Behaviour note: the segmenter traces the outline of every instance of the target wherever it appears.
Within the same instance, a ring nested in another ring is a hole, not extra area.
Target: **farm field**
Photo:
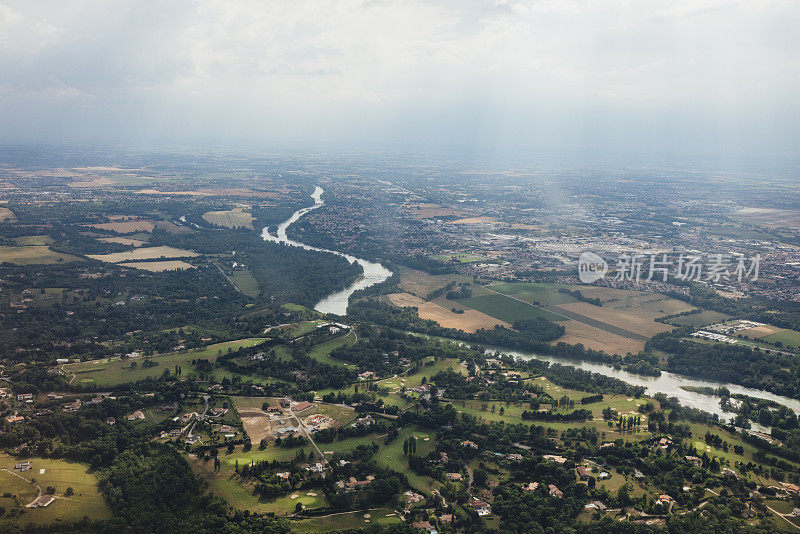
[[[260,289],[257,281],[250,271],[246,270],[234,270],[229,277],[244,294],[252,298],[258,297]]]
[[[264,338],[249,338],[241,340],[214,344],[201,349],[152,357],[152,361],[160,365],[148,368],[142,366],[143,358],[133,360],[105,359],[64,365],[67,372],[75,375],[74,382],[79,383],[103,385],[115,385],[140,380],[144,378],[160,376],[166,368],[173,372],[175,364],[183,367],[183,377],[193,376],[193,367],[190,360],[202,358],[212,361],[216,360],[218,350],[225,352],[229,348],[235,350],[242,347],[250,347],[262,342]],[[214,376],[229,376],[225,370],[215,369]],[[137,364],[135,368],[130,367],[133,362]]]
[[[253,229],[252,221],[255,219],[250,213],[238,210],[229,210],[225,211],[211,211],[207,212],[202,215],[203,219],[212,224],[229,228],[237,228],[241,227]]]
[[[133,220],[131,221],[119,221],[107,223],[103,223],[91,225],[92,228],[110,231],[122,234],[128,234],[136,232],[145,232],[150,233],[155,227],[154,221],[150,220]]]
[[[126,237],[100,237],[96,240],[106,243],[114,243],[131,246],[138,247],[142,246],[147,245],[147,241],[138,240]]]
[[[405,268],[399,269],[400,281],[399,286],[401,290],[425,299],[429,293],[437,289],[444,287],[451,281],[460,282],[469,282],[472,278],[462,275],[453,274],[445,275],[430,275],[421,271]]]
[[[0,246],[0,263],[10,263],[20,265],[43,264],[51,264],[65,262],[83,261],[79,257],[54,251],[47,246]]]
[[[132,261],[165,258],[179,258],[196,257],[200,255],[195,252],[176,248],[168,246],[158,246],[156,247],[143,247],[130,251],[116,253],[93,255],[88,255],[89,258],[109,263],[115,263]]]
[[[463,253],[456,253],[454,254],[448,254],[432,256],[435,260],[436,259],[443,261],[450,261],[454,262],[465,263],[484,262],[490,260],[485,256],[475,254]]]
[[[693,314],[679,317],[669,320],[670,323],[682,326],[686,326],[701,327],[729,320],[731,316],[718,312],[709,310],[705,310],[698,314]]]
[[[644,341],[632,339],[610,332],[576,321],[569,321],[561,323],[566,329],[565,335],[552,343],[562,342],[570,344],[576,344],[580,343],[588,348],[596,350],[602,350],[610,354],[615,354],[624,355],[628,353],[637,353],[644,349],[645,343]]]
[[[479,311],[467,308],[463,313],[455,313],[441,305],[433,302],[429,302],[408,293],[396,293],[387,296],[394,305],[406,307],[412,306],[417,307],[419,316],[423,319],[433,320],[443,327],[459,329],[468,332],[474,332],[480,328],[491,329],[498,325],[509,327],[512,325],[494,318]],[[454,303],[452,307],[459,309],[463,308],[454,301],[446,301]]]
[[[658,333],[673,329],[668,325],[656,322],[640,315],[611,309],[606,306],[599,307],[585,302],[577,302],[558,305],[556,308],[580,316],[579,320],[586,318],[609,325],[620,330],[620,334],[626,337],[633,337],[626,332],[631,332],[645,338],[649,338]]]
[[[510,324],[522,319],[530,319],[538,317],[543,317],[552,321],[563,321],[565,318],[549,311],[535,307],[532,305],[499,293],[495,293],[463,299],[459,299],[459,303]]]
[[[12,222],[16,221],[16,217],[14,213],[10,209],[6,207],[0,206],[0,222]]]
[[[800,347],[800,332],[786,329],[779,329],[777,332],[771,333],[757,338],[760,340],[774,343],[778,342],[782,343],[784,347]]]
[[[168,260],[166,261],[154,261],[132,262],[119,263],[120,266],[144,270],[152,272],[158,272],[182,270],[195,268],[195,266],[186,262],[178,260]]]
[[[22,236],[14,238],[14,242],[18,245],[23,246],[41,246],[53,244],[54,240],[48,235],[33,235],[31,236]]]
[[[78,520],[85,516],[95,519],[106,519],[111,517],[111,513],[104,499],[98,490],[96,476],[90,472],[87,466],[79,463],[48,459],[32,458],[33,466],[31,470],[21,473],[12,469],[17,460],[5,454],[0,454],[0,468],[8,469],[28,479],[35,478],[40,487],[45,488],[49,486],[54,487],[56,500],[46,508],[26,509],[26,513],[19,518],[7,523],[27,524],[32,523],[51,523],[59,517],[65,520]],[[0,471],[0,487],[9,489],[13,494],[19,491],[22,506],[33,500],[37,494],[35,487],[4,471]],[[64,493],[68,487],[72,487],[75,493],[67,498]],[[0,518],[0,531],[5,522]],[[8,499],[0,499],[3,503]],[[9,506],[2,504],[8,510]]]

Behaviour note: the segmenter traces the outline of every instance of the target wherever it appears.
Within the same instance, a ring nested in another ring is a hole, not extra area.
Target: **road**
[[[36,483],[29,479],[11,470],[2,467],[2,470],[27,482],[34,485],[37,490],[37,495],[36,499],[42,496],[42,490],[40,486]]]
[[[293,411],[290,407],[286,408],[290,415],[297,421],[298,427],[316,450],[326,466],[330,467],[329,461],[314,441],[310,434],[302,423],[300,419]]]

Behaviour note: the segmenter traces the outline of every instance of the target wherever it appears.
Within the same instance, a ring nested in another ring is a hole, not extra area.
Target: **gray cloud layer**
[[[791,156],[798,149],[800,109],[800,3],[795,1],[657,0],[423,1],[342,0],[338,1],[128,0],[0,1],[0,141],[176,143],[331,143],[354,147],[362,143],[458,145],[491,148],[585,149]]]

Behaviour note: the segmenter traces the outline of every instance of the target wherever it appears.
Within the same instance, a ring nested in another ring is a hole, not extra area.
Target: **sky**
[[[597,151],[755,158],[796,158],[800,140],[800,1],[656,0],[463,0],[422,2],[410,0],[269,1],[203,0],[0,0],[0,143],[129,144],[148,146],[210,145],[366,148],[449,146],[478,151]]]

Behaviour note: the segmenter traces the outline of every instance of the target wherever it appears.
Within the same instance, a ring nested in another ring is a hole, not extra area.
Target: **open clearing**
[[[34,235],[30,236],[22,236],[14,238],[14,242],[18,245],[23,246],[43,246],[52,244],[55,241],[48,235]]]
[[[0,263],[6,262],[20,265],[39,264],[49,264],[65,262],[82,261],[79,257],[54,251],[47,246],[0,246]]]
[[[249,270],[236,270],[231,273],[229,277],[242,293],[252,298],[256,297],[260,294],[260,290],[258,282]]]
[[[56,500],[46,508],[26,508],[26,513],[19,518],[6,522],[0,519],[0,531],[4,530],[2,524],[49,523],[55,521],[58,516],[67,521],[78,520],[85,516],[95,519],[111,518],[110,510],[97,488],[97,480],[86,465],[59,460],[32,458],[33,468],[29,471],[20,473],[12,469],[17,460],[5,454],[0,454],[0,468],[6,468],[28,479],[35,478],[37,483],[44,489],[48,486],[54,487]],[[4,471],[0,471],[0,487],[19,495],[23,507],[37,496],[35,487]],[[65,498],[64,493],[68,487],[72,487],[74,492],[72,496]],[[0,499],[0,504],[10,510],[9,499]]]
[[[668,320],[670,323],[685,326],[701,327],[716,323],[727,321],[731,318],[730,316],[719,312],[709,310],[705,310],[700,313],[687,315]]]
[[[369,513],[370,515],[369,519],[364,517],[364,511],[356,511],[319,517],[314,517],[291,523],[292,532],[299,533],[312,533],[334,531],[348,531],[351,529],[360,529],[369,527],[371,525],[396,525],[402,522],[396,513],[391,508],[382,508],[378,509],[370,509]]]
[[[461,282],[469,282],[472,278],[462,275],[455,274],[445,275],[430,275],[421,271],[405,268],[401,268],[399,272],[400,276],[399,288],[407,292],[422,298],[426,298],[431,291],[445,287],[450,281]]]
[[[142,246],[147,245],[147,242],[135,239],[123,237],[101,237],[96,240],[106,243],[113,243],[131,246],[138,247]]]
[[[470,215],[468,212],[446,208],[434,203],[426,203],[424,204],[411,204],[404,206],[404,209],[411,214],[413,218],[420,220],[423,219],[441,217],[456,217],[463,218]]]
[[[16,221],[16,217],[12,211],[9,208],[0,206],[0,222],[12,222]]]
[[[126,263],[119,263],[120,266],[144,270],[152,272],[159,272],[192,269],[196,266],[180,260],[170,260],[168,261],[150,261]]]
[[[792,330],[782,330],[779,332],[762,337],[761,340],[771,342],[771,343],[780,342],[785,346],[800,347],[800,332]]]
[[[253,229],[252,221],[255,219],[251,214],[243,211],[231,210],[226,211],[211,211],[207,212],[202,215],[203,219],[214,225],[230,228],[234,228],[243,227]]]
[[[232,397],[233,402],[240,417],[252,444],[256,445],[270,433],[271,426],[269,416],[261,408],[261,404],[270,400],[264,397],[253,398],[249,397]],[[277,406],[277,402],[273,401],[271,404]]]
[[[605,305],[601,307],[591,304],[582,302],[562,304],[556,307],[560,310],[563,310],[604,323],[613,327],[631,332],[648,338],[658,333],[673,329],[669,325],[658,323],[648,318],[642,316],[607,308]],[[624,332],[618,332],[622,335],[626,335]]]
[[[149,377],[159,377],[166,368],[174,372],[174,365],[182,366],[182,378],[187,378],[194,375],[194,367],[190,361],[196,359],[206,359],[212,362],[216,360],[218,352],[225,352],[229,348],[236,350],[242,347],[250,347],[262,342],[264,338],[246,338],[248,339],[213,344],[204,348],[152,357],[152,361],[159,365],[147,368],[142,366],[143,358],[139,358],[127,360],[113,359],[92,360],[75,364],[68,364],[63,366],[66,371],[76,375],[74,383],[93,384],[105,386],[137,381]],[[231,376],[229,371],[216,368],[212,374],[216,377]],[[130,367],[135,363],[137,367]],[[259,383],[258,378],[253,381]]]
[[[513,324],[517,320],[543,317],[552,321],[563,321],[565,318],[545,310],[532,305],[499,293],[493,293],[465,299],[459,299],[458,302],[473,309],[496,318],[509,324]]]
[[[419,316],[423,319],[429,319],[435,321],[442,327],[459,329],[471,333],[481,329],[491,329],[498,325],[510,327],[510,324],[473,309],[465,309],[463,313],[455,313],[440,305],[433,302],[428,302],[408,293],[396,293],[387,296],[395,305],[403,307],[417,307]]]
[[[127,234],[137,232],[151,232],[155,226],[154,222],[150,220],[135,220],[131,221],[120,221],[90,225],[91,227],[102,230],[112,231],[121,234]]]
[[[156,247],[141,247],[135,250],[123,252],[97,255],[88,255],[89,258],[109,263],[115,263],[138,260],[144,260],[164,258],[175,258],[196,257],[200,255],[195,252],[176,248],[168,246],[160,246]]]
[[[629,352],[636,353],[644,349],[645,342],[628,338],[575,321],[569,321],[562,323],[566,330],[566,334],[553,343],[562,342],[569,344],[575,344],[582,343],[585,347],[597,350],[602,350],[609,354],[617,354],[624,355]]]

